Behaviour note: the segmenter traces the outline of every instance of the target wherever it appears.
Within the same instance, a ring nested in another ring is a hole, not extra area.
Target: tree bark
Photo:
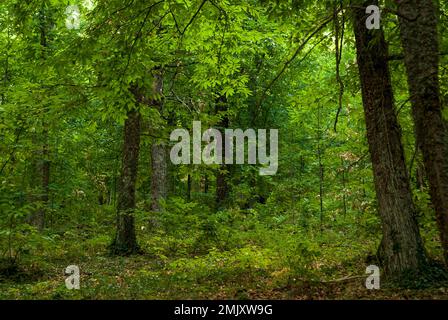
[[[152,170],[151,183],[151,199],[150,210],[154,212],[161,212],[161,200],[166,198],[168,194],[168,160],[169,162],[168,147],[165,141],[155,141],[152,146],[151,151],[151,166]],[[161,69],[156,68],[153,71],[154,80],[153,85],[153,96],[150,104],[161,113],[163,110],[163,102],[162,98],[163,90],[163,77]],[[151,226],[158,223],[154,221],[150,221]]]
[[[349,171],[347,170],[346,169],[345,162],[343,158],[341,158],[341,176],[343,192],[342,191],[343,197],[343,214],[345,219],[347,212],[347,199],[346,194],[347,190],[346,185],[347,187],[346,170],[348,176]]]
[[[316,139],[317,141],[317,154],[319,169],[319,194],[320,216],[320,231],[323,232],[324,212],[323,198],[324,194],[324,166],[322,160],[323,152],[321,144],[322,137],[321,118],[321,106],[319,102],[318,109],[318,113],[317,117],[318,122],[317,135]]]
[[[151,201],[150,210],[154,212],[160,212],[162,208],[161,207],[161,200],[166,198],[168,194],[168,152],[167,147],[165,143],[156,143],[152,146],[151,155],[152,162],[151,192]]]
[[[38,228],[41,232],[45,226],[46,214],[49,198],[50,171],[50,156],[49,145],[48,141],[49,137],[48,128],[46,128],[46,124],[44,124],[45,128],[44,129],[43,136],[44,142],[42,148],[42,154],[41,175],[42,193],[40,199],[42,203],[42,207],[39,211]]]
[[[209,189],[209,182],[207,174],[205,174],[204,179],[204,193],[207,194]]]
[[[191,201],[191,176],[192,175],[188,174],[187,179],[187,201]]]
[[[426,264],[427,259],[415,217],[415,209],[413,203],[401,140],[401,132],[393,103],[393,95],[390,76],[387,61],[388,51],[382,30],[375,30],[369,31],[366,27],[366,18],[365,9],[359,8],[353,8],[354,28],[356,40],[357,60],[359,70],[368,142],[374,174],[374,182],[382,225],[383,237],[378,253],[386,277],[396,277],[409,270],[417,271]]]
[[[445,263],[448,263],[448,134],[445,121],[442,116],[438,75],[439,61],[439,51],[437,25],[438,15],[432,0],[402,0],[399,5],[399,19],[401,39],[404,53],[404,59],[407,75],[417,142],[419,147],[422,151],[424,164],[429,184],[431,199],[435,209],[441,241],[444,252]]]
[[[224,205],[227,199],[229,194],[230,188],[228,181],[229,178],[230,166],[225,164],[225,143],[223,138],[222,159],[223,163],[221,164],[216,176],[216,205],[218,209]],[[216,113],[223,112],[225,113],[227,110],[227,100],[225,96],[219,96],[216,102]],[[229,127],[229,119],[226,113],[223,117],[217,126],[220,128],[222,137],[224,137],[225,129]]]
[[[121,176],[119,180],[118,192],[117,215],[117,225],[116,236],[111,247],[113,254],[126,255],[134,253],[138,251],[138,246],[136,238],[133,212],[135,208],[135,194],[140,144],[140,134],[141,116],[139,112],[135,110],[128,111],[126,122],[125,120]]]
[[[50,170],[50,155],[48,139],[49,141],[49,134],[46,116],[47,113],[46,108],[43,108],[42,117],[42,143],[40,153],[40,160],[37,164],[36,169],[40,178],[40,193],[37,198],[40,203],[40,207],[31,215],[30,220],[31,224],[36,227],[41,232],[45,226],[46,215],[49,196]],[[39,12],[39,22],[40,44],[42,52],[41,60],[44,62],[47,60],[46,53],[48,46],[47,32],[48,24],[46,17],[46,13],[43,7]]]

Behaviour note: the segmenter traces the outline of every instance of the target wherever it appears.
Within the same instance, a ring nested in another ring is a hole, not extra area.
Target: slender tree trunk
[[[422,150],[424,163],[429,183],[431,199],[435,209],[445,260],[448,264],[448,134],[445,122],[443,119],[438,78],[439,58],[437,23],[437,12],[432,0],[402,0],[399,5],[399,18],[401,38],[404,54],[404,60],[406,68],[412,106],[416,137],[418,145]]]
[[[136,185],[140,144],[140,133],[141,117],[139,112],[135,110],[128,111],[126,122],[125,120],[121,176],[119,180],[118,192],[117,215],[117,226],[116,235],[111,247],[111,250],[114,254],[125,255],[134,253],[138,251],[138,246],[135,232],[134,217]]]
[[[216,204],[217,208],[222,207],[225,203],[229,195],[230,187],[228,182],[230,169],[230,166],[225,164],[225,143],[223,138],[223,143],[222,154],[223,164],[221,164],[216,176]],[[216,103],[216,113],[223,112],[225,113],[227,111],[227,100],[225,96],[219,96]],[[222,137],[225,137],[224,133],[225,129],[229,127],[229,117],[225,114],[218,125],[221,130]]]
[[[50,167],[50,155],[48,139],[49,139],[48,126],[46,118],[46,107],[42,114],[42,125],[43,129],[42,134],[40,152],[40,160],[37,164],[36,169],[40,178],[40,191],[37,199],[41,202],[41,206],[31,215],[30,220],[31,224],[35,226],[41,232],[45,226],[45,219],[49,197]],[[40,36],[40,44],[42,52],[41,61],[46,62],[46,51],[48,46],[47,33],[47,25],[45,9],[42,8],[39,13],[40,19],[40,24],[39,28]]]
[[[385,276],[399,276],[404,272],[412,270],[417,271],[426,263],[426,257],[415,216],[415,211],[405,163],[403,149],[401,141],[401,132],[393,103],[393,95],[390,76],[387,61],[388,51],[382,30],[375,30],[369,31],[366,27],[366,17],[365,10],[361,8],[354,8],[354,28],[356,40],[357,56],[368,141],[373,169],[375,187],[382,224],[383,238],[378,253],[384,272]]]
[[[191,199],[191,176],[192,175],[188,174],[187,181],[187,200],[190,201]]]
[[[156,143],[152,146],[151,155],[152,162],[151,192],[151,203],[150,207],[151,211],[157,212],[161,212],[161,200],[166,198],[168,193],[168,183],[167,179],[168,175],[168,158],[167,147],[165,143]]]
[[[341,158],[341,162],[342,168],[341,172],[342,176],[343,198],[343,213],[345,219],[347,212],[346,189],[346,184],[347,186],[346,176],[346,168],[345,163],[343,158]],[[348,170],[347,173],[348,175]]]
[[[317,143],[317,153],[319,169],[319,191],[320,213],[320,229],[321,233],[323,231],[324,213],[323,199],[324,193],[324,167],[322,161],[322,152],[323,154],[321,143],[322,138],[321,117],[321,106],[319,103],[318,110],[318,114]]]
[[[207,194],[208,192],[209,186],[209,182],[208,177],[206,174],[204,177],[204,193]]]
[[[323,184],[324,182],[324,168],[320,158],[319,156],[319,190],[320,210],[320,229],[321,233],[323,231],[324,215],[324,208],[323,204],[324,188]]]
[[[175,195],[176,193],[176,187],[178,180],[177,170],[176,166],[173,165],[170,158],[170,147],[168,142],[166,142],[165,145],[166,152],[167,170],[167,183],[166,181],[167,187],[167,192],[166,196]],[[174,112],[170,112],[167,122],[168,127],[172,128],[177,126],[176,125],[176,115]]]
[[[42,202],[42,208],[39,215],[39,230],[43,230],[45,226],[45,219],[49,197],[50,170],[50,155],[48,139],[49,139],[48,128],[44,128],[43,137],[44,140],[42,148],[42,156],[41,173],[42,181],[41,179],[42,188],[42,192],[40,201]],[[46,124],[43,125],[46,126]]]
[[[154,212],[161,212],[161,200],[166,198],[168,194],[168,160],[169,162],[168,147],[165,141],[155,141],[152,146],[151,151],[151,166],[152,170],[151,183],[151,199],[150,210]],[[154,79],[153,86],[153,97],[151,103],[152,106],[156,108],[159,112],[163,112],[163,102],[162,98],[163,90],[163,81],[162,70],[157,68],[153,72]],[[149,225],[153,226],[158,223],[155,221],[151,221]]]

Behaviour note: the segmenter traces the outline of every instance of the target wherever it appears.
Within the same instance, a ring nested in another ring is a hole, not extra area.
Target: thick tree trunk
[[[393,95],[390,76],[387,61],[388,51],[382,30],[375,30],[369,31],[366,27],[366,15],[364,9],[354,8],[354,27],[357,51],[357,59],[360,76],[368,142],[373,169],[375,187],[382,224],[383,237],[378,254],[386,276],[400,276],[403,272],[412,270],[417,271],[426,263],[426,257],[415,216],[415,210],[406,169],[399,125],[393,103]]]
[[[135,231],[133,212],[135,208],[135,194],[140,144],[140,129],[141,117],[139,112],[135,110],[130,110],[127,115],[128,116],[125,122],[123,147],[121,176],[119,181],[118,192],[117,217],[117,225],[116,236],[111,247],[113,253],[123,255],[131,254],[137,252],[138,248]]]
[[[418,144],[422,151],[424,163],[429,184],[431,197],[436,213],[445,260],[448,264],[448,132],[442,116],[438,77],[439,57],[437,22],[437,12],[432,0],[402,0],[399,5],[399,18],[401,38],[404,54],[404,60],[407,72],[408,82],[415,126],[415,131]]]

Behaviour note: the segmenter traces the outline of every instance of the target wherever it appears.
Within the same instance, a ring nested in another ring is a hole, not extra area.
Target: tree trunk
[[[387,61],[388,51],[382,30],[375,30],[369,31],[366,27],[366,18],[365,9],[359,8],[354,8],[354,28],[356,40],[357,60],[359,70],[368,142],[374,174],[374,182],[382,225],[383,237],[378,253],[379,258],[382,264],[384,273],[387,277],[399,276],[406,271],[412,270],[417,271],[426,263],[426,257],[415,216],[415,211],[405,163],[403,149],[401,141],[401,132],[393,103],[393,95],[390,76]]]
[[[323,200],[324,192],[324,166],[322,160],[323,151],[322,149],[321,142],[322,138],[321,117],[321,106],[319,103],[318,110],[318,119],[317,138],[317,153],[319,169],[319,194],[320,216],[320,231],[323,232],[324,212]]]
[[[416,137],[418,145],[422,151],[424,163],[429,184],[431,199],[435,209],[445,260],[448,264],[448,132],[442,116],[438,75],[439,61],[439,54],[437,24],[437,12],[432,0],[404,0],[399,3],[399,20],[402,46],[404,51],[404,60],[406,68],[412,106]]]
[[[38,216],[39,217],[38,222],[38,229],[42,231],[45,226],[45,220],[48,202],[49,200],[49,194],[50,172],[50,154],[48,141],[49,137],[48,130],[45,126],[43,133],[43,138],[44,140],[42,148],[41,180],[42,188],[42,193],[40,199],[42,203],[42,207],[39,211]],[[46,126],[46,124],[43,125]]]
[[[159,141],[155,141],[152,146],[151,151],[151,166],[152,170],[151,183],[151,199],[150,210],[154,212],[161,212],[161,200],[166,198],[168,194],[168,164],[169,158],[167,142]],[[153,95],[150,104],[162,114],[163,109],[163,102],[162,98],[163,90],[163,79],[162,70],[156,67],[153,71],[154,82],[153,80]],[[154,220],[149,222],[151,227],[152,227],[158,223]]]
[[[168,174],[168,152],[167,147],[165,143],[155,143],[152,147],[151,156],[152,162],[151,193],[151,201],[150,210],[154,212],[160,212],[162,208],[161,207],[161,200],[166,198],[168,193],[168,180],[167,182]]]
[[[224,205],[228,197],[230,188],[228,182],[229,176],[230,166],[225,164],[225,143],[223,137],[222,159],[223,162],[218,170],[216,177],[216,205],[218,209]],[[227,100],[225,96],[219,96],[216,102],[216,113],[222,112],[224,113],[223,117],[217,126],[220,128],[222,137],[226,136],[225,135],[225,129],[229,127],[229,119],[226,113],[227,109]]]
[[[343,214],[345,219],[347,212],[347,203],[346,194],[347,190],[346,188],[347,184],[346,175],[346,168],[345,163],[343,158],[341,158],[341,167],[342,183],[343,193],[342,191],[343,197]],[[347,176],[348,174],[349,173],[347,169]]]
[[[209,186],[209,182],[207,174],[204,177],[204,193],[207,194],[208,192]]]
[[[45,225],[47,206],[49,198],[50,165],[49,156],[49,148],[47,143],[48,137],[48,131],[44,130],[42,134],[43,143],[37,153],[38,153],[36,161],[33,161],[33,169],[37,173],[33,175],[36,180],[31,182],[36,188],[38,194],[32,197],[32,201],[38,201],[40,204],[38,208],[28,217],[27,221],[38,230],[41,231],[44,229]],[[37,144],[40,144],[38,137],[32,140]]]
[[[112,244],[111,249],[114,254],[125,255],[134,253],[138,251],[138,247],[136,238],[133,212],[135,208],[135,194],[140,144],[140,127],[141,117],[139,112],[135,110],[130,110],[127,115],[128,116],[125,122],[123,147],[121,176],[119,180],[118,193],[117,216],[117,225],[116,236]]]
[[[187,179],[187,201],[191,201],[191,176],[192,175],[188,174]]]
[[[228,180],[227,182],[229,172],[228,169],[228,165],[222,164],[219,169],[216,179],[216,204],[218,208],[223,206],[229,194],[229,189]]]
[[[49,137],[48,128],[46,117],[46,108],[43,108],[42,119],[42,125],[43,129],[42,134],[42,142],[40,154],[40,160],[35,169],[40,177],[40,192],[37,198],[41,203],[39,208],[31,215],[30,220],[31,224],[41,231],[45,228],[45,219],[49,197],[50,167],[50,162],[49,158],[50,154],[48,141]],[[39,13],[39,20],[40,44],[42,52],[41,61],[46,62],[46,51],[48,46],[47,35],[47,24],[45,11],[43,7]]]

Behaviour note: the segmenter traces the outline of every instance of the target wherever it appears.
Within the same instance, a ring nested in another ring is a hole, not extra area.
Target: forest
[[[0,0],[0,300],[203,300],[259,300],[448,299],[448,37],[448,2],[442,0]]]

